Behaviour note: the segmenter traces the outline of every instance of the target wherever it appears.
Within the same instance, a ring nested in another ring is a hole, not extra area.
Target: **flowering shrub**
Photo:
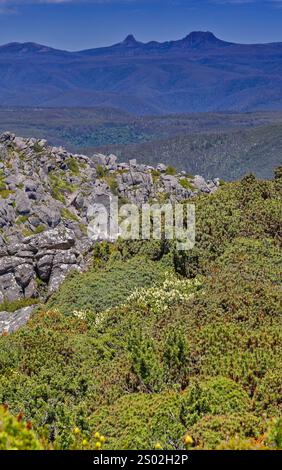
[[[175,304],[183,304],[193,297],[196,291],[202,287],[202,281],[199,279],[191,279],[181,278],[170,272],[166,272],[163,284],[158,287],[144,288],[137,288],[128,298],[126,303],[132,306],[133,305],[145,311],[149,310],[154,313],[159,314],[163,313],[171,306]]]
[[[75,317],[81,320],[85,320],[87,317],[87,313],[88,313],[87,311],[79,310],[74,310],[72,313],[74,317]]]
[[[141,257],[135,257],[125,261],[117,259],[107,260],[104,264],[103,269],[95,264],[89,271],[82,273],[77,273],[73,272],[60,288],[49,300],[46,306],[47,310],[52,310],[57,309],[67,315],[72,314],[73,311],[80,312],[86,312],[90,311],[99,312],[109,309],[124,303],[129,294],[139,287],[150,287],[151,285],[161,283],[163,279],[165,269],[159,264]]]
[[[76,426],[73,430],[72,435],[72,442],[69,446],[70,450],[102,450],[106,442],[106,437],[97,432],[92,433],[91,436],[86,436],[80,428]],[[60,445],[55,444],[55,448],[60,449]]]
[[[0,450],[40,450],[44,448],[36,436],[32,429],[32,425],[29,421],[25,422],[23,420],[23,416],[20,412],[16,418],[11,415],[6,408],[2,406],[0,409]]]

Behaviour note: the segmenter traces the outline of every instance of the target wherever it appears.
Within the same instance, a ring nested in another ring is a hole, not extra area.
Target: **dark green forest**
[[[0,132],[10,131],[22,136],[47,139],[54,146],[64,145],[69,151],[91,155],[97,152],[117,154],[121,162],[135,157],[139,163],[147,163],[155,165],[161,162],[192,174],[199,174],[209,178],[219,177],[228,180],[237,180],[251,171],[261,178],[273,178],[273,169],[282,163],[282,117],[281,112],[231,113],[203,113],[175,114],[160,116],[134,116],[118,109],[110,108],[0,108]]]

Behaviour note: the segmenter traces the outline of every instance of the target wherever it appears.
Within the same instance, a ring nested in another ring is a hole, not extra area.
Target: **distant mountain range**
[[[282,110],[282,43],[258,44],[252,45],[236,44],[220,40],[212,32],[192,32],[183,39],[161,43],[154,41],[142,43],[129,34],[123,42],[111,46],[75,52],[62,51],[34,43],[11,43],[0,47],[0,102],[2,106],[40,106],[44,107],[107,106],[116,107],[135,114],[158,114],[182,112],[229,111]]]

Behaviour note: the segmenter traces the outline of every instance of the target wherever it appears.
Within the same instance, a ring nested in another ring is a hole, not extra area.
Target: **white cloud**
[[[12,6],[17,5],[28,4],[32,5],[41,4],[54,4],[75,3],[112,3],[133,2],[138,0],[0,0],[0,5],[5,5],[9,6],[10,5]]]
[[[118,3],[132,3],[138,0],[0,0],[0,14],[16,13],[19,7],[25,5],[45,5],[49,4],[54,5],[60,5],[73,3],[74,4],[91,3],[95,4]],[[150,0],[148,0],[141,0],[146,2]],[[151,0],[149,1],[155,1]]]

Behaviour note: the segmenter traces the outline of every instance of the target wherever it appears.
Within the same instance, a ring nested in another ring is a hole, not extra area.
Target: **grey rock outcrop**
[[[8,246],[7,251],[0,258],[0,303],[5,300],[12,301],[24,298],[34,298],[38,296],[38,285],[41,281],[45,283],[49,295],[57,289],[71,270],[81,270],[84,264],[84,260],[82,254],[76,247],[76,238],[73,232],[65,227],[61,227],[49,230],[37,235],[24,238],[21,242]]]
[[[140,206],[144,203],[169,201],[174,202],[185,200],[202,192],[207,193],[214,192],[219,185],[219,180],[207,181],[201,176],[190,177],[183,172],[170,175],[167,166],[160,163],[156,168],[139,163],[135,159],[128,162],[119,162],[115,155],[96,154],[91,157],[69,153],[63,148],[49,146],[46,140],[26,139],[7,132],[0,136],[0,305],[4,300],[12,301],[20,299],[37,297],[44,286],[44,291],[49,295],[56,291],[68,274],[75,270],[83,270],[94,243],[87,236],[87,226],[89,222],[89,209],[96,204],[103,204],[107,208],[113,195],[119,198],[120,203],[132,202]]]

